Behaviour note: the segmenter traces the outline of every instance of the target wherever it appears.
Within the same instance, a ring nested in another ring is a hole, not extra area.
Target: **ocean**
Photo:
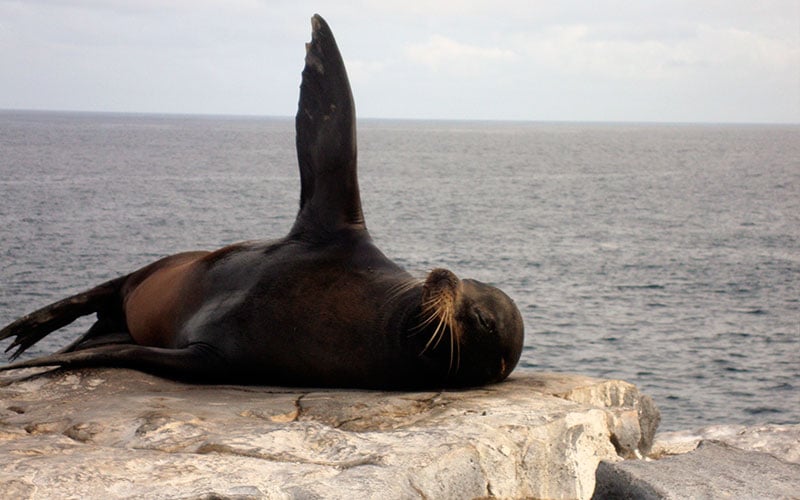
[[[800,125],[729,125],[460,122],[363,120],[359,122],[359,177],[366,221],[374,240],[387,255],[420,277],[436,266],[501,287],[517,302],[525,320],[526,344],[520,366],[627,380],[654,398],[662,412],[661,430],[689,429],[711,424],[800,423]],[[0,323],[5,324],[43,305],[135,269],[165,255],[191,249],[213,249],[241,240],[281,237],[289,230],[298,207],[299,187],[292,118],[177,116],[0,111]],[[24,358],[56,350],[92,323],[86,318],[36,344]]]

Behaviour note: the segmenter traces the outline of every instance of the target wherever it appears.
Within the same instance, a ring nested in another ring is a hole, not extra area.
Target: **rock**
[[[322,390],[263,387],[186,385],[123,369],[58,371],[26,377],[17,372],[0,374],[0,459],[0,498],[102,497],[107,498],[434,498],[497,497],[590,498],[595,486],[595,469],[601,460],[616,461],[648,452],[659,417],[654,404],[631,384],[576,375],[518,371],[505,383],[473,390],[411,393],[347,390]]]
[[[631,460],[617,463],[601,462],[597,471],[597,484],[593,499],[646,499],[721,498],[796,498],[800,488],[800,464],[785,461],[766,453],[742,450],[721,442],[705,440],[694,451],[653,461]]]
[[[650,456],[656,458],[690,452],[697,448],[698,444],[704,440],[712,440],[722,442],[739,449],[767,453],[783,460],[800,464],[800,424],[792,425],[766,425],[747,427],[739,425],[716,425],[690,431],[680,431],[659,433],[656,437]]]
[[[767,425],[748,427],[737,425],[716,425],[695,430],[661,433],[656,436],[649,458],[659,460],[647,462],[602,462],[597,469],[597,485],[594,498],[656,498],[660,499],[681,498],[795,498],[800,488],[800,425]]]

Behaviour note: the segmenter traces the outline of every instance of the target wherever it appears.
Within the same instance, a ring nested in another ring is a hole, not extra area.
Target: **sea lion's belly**
[[[391,290],[411,277],[370,245],[341,248],[310,249],[291,244],[273,248],[266,254],[251,251],[227,256],[227,260],[212,267],[203,281],[204,297],[202,303],[183,325],[183,344],[202,343],[215,347],[231,366],[264,379],[293,384],[316,383],[322,380],[334,385],[372,375],[379,369],[387,369],[388,360],[397,359],[398,335],[386,331],[391,310]]]
[[[173,259],[169,264],[155,270],[127,294],[124,304],[126,323],[130,334],[137,344],[158,347],[175,347],[181,313],[194,294],[190,282],[193,273],[202,254],[187,254],[182,258]]]

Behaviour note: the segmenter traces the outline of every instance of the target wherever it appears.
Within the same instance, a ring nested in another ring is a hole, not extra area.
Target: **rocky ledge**
[[[648,453],[660,418],[653,401],[625,381],[596,379],[577,375],[518,371],[502,384],[472,390],[410,393],[345,390],[321,390],[262,387],[185,385],[125,369],[0,373],[0,498],[454,498],[487,497],[590,498],[595,488],[595,473],[600,461],[614,462]]]
[[[650,456],[659,460],[637,460],[602,462],[598,468],[594,499],[663,499],[710,498],[775,499],[798,499],[800,490],[800,425],[768,425],[749,427],[734,425],[715,425],[696,430],[661,433],[657,435]]]

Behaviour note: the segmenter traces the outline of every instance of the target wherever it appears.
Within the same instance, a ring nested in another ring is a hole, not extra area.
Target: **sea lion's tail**
[[[124,276],[106,282],[86,291],[63,299],[39,309],[20,318],[0,330],[0,340],[16,337],[4,352],[15,351],[9,355],[11,360],[15,359],[26,350],[49,334],[71,323],[79,317],[97,313],[99,321],[79,341],[86,339],[98,326],[105,325],[120,317],[116,312],[121,311],[121,288],[129,276]]]

